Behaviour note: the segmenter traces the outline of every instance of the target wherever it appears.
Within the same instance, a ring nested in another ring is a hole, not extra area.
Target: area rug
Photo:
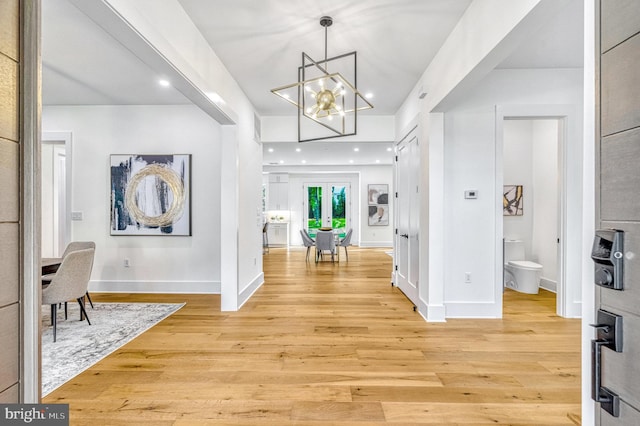
[[[42,396],[46,395],[164,319],[181,308],[185,304],[121,303],[94,303],[94,310],[87,304],[87,312],[92,325],[79,321],[79,304],[68,302],[68,319],[64,320],[64,308],[58,309],[57,342],[53,343],[53,329],[51,325],[49,306],[43,306],[42,315]]]

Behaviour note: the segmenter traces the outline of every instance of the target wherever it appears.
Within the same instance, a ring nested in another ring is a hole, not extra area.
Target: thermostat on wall
[[[465,199],[477,199],[478,190],[466,190],[465,193]]]

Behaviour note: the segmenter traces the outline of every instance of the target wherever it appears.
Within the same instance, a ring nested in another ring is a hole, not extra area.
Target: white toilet
[[[539,290],[539,284],[543,266],[537,263],[525,260],[525,249],[524,242],[519,240],[504,240],[504,286],[523,293],[533,294],[537,294]]]

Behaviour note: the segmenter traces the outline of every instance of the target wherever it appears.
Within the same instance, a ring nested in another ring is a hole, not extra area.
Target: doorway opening
[[[538,297],[538,292],[546,290],[553,294],[545,297],[555,299],[560,277],[559,270],[562,264],[560,245],[562,229],[561,208],[563,196],[562,165],[562,120],[557,118],[505,118],[503,125],[503,260],[504,267],[503,280],[506,292],[510,289]],[[504,298],[503,304],[508,303],[509,298]]]
[[[58,257],[62,255],[66,246],[71,240],[71,134],[67,132],[43,132],[41,150],[41,206],[42,234],[41,239],[42,257]]]
[[[530,120],[534,124],[541,120],[548,120],[557,123],[556,161],[547,156],[537,159],[544,167],[557,169],[556,182],[557,194],[552,195],[546,194],[544,190],[523,187],[524,200],[523,215],[530,215],[531,219],[540,222],[543,218],[534,216],[535,208],[533,203],[552,205],[555,201],[557,214],[552,214],[545,224],[538,223],[537,227],[546,226],[544,242],[536,241],[538,259],[549,264],[547,274],[553,270],[553,260],[555,259],[555,276],[542,281],[544,288],[552,289],[555,280],[556,312],[560,317],[577,318],[581,316],[582,306],[582,262],[581,257],[583,241],[582,224],[582,206],[583,180],[582,158],[583,144],[580,127],[581,120],[580,111],[569,105],[516,105],[496,107],[496,157],[495,249],[496,303],[500,305],[502,310],[504,286],[504,252],[504,239],[512,236],[506,234],[504,211],[503,197],[505,185],[516,185],[518,182],[507,182],[505,174],[506,161],[504,157],[505,141],[505,123],[514,120]],[[532,256],[534,242],[532,238],[527,255]],[[532,154],[529,160],[533,169],[533,159]],[[547,247],[543,254],[542,247]]]

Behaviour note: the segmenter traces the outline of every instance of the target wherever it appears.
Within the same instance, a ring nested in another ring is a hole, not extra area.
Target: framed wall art
[[[368,184],[368,226],[387,226],[389,223],[389,190],[387,184]]]
[[[504,185],[503,194],[503,216],[523,216],[523,185]]]
[[[191,236],[191,199],[190,192],[191,154],[145,155],[125,154],[123,155],[111,155],[110,161],[111,177],[111,235],[154,235]]]

